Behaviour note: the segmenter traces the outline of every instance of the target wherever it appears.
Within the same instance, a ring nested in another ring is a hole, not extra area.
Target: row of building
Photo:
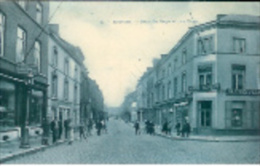
[[[247,132],[254,133],[260,129],[260,49],[260,16],[238,15],[217,15],[216,20],[195,26],[191,27],[186,33],[168,53],[161,55],[161,59],[153,59],[153,66],[148,68],[140,79],[136,88],[136,100],[137,106],[135,110],[139,121],[150,120],[161,126],[165,121],[169,121],[173,124],[179,123],[183,123],[187,120],[191,125],[193,132],[214,134],[223,133],[243,133]]]
[[[104,104],[103,96],[96,82],[88,76],[88,71],[84,64],[84,56],[79,47],[74,46],[61,38],[59,34],[59,25],[53,24],[49,24],[49,1],[1,1],[0,4],[0,128],[1,140],[21,136],[21,129],[28,128],[31,135],[37,134],[41,133],[41,127],[43,119],[48,119],[49,123],[54,117],[63,122],[70,117],[75,127],[81,123],[85,123],[89,118],[94,120],[102,118],[104,111]]]

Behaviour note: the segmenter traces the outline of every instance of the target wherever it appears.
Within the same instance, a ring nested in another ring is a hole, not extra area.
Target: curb
[[[156,133],[155,134],[155,135],[165,138],[172,140],[183,141],[193,141],[208,142],[254,142],[258,141],[256,142],[260,141],[260,139],[256,139],[240,140],[224,140],[214,139],[210,139],[200,138],[202,139],[194,138],[189,138],[175,137],[171,137],[164,135]]]
[[[0,159],[0,164],[1,164],[10,160],[24,156],[30,154],[35,153],[40,151],[44,151],[46,149],[58,146],[67,142],[68,141],[62,141],[60,142],[55,143],[57,144],[47,145],[49,146],[43,145],[35,148],[31,148],[27,150],[14,154],[11,154],[5,157]]]

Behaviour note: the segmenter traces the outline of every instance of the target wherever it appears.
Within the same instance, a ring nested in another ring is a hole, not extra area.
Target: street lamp
[[[31,94],[32,92],[31,87],[33,84],[33,75],[32,70],[29,70],[28,73],[25,85],[27,85],[26,88],[27,95],[26,100],[26,109],[24,113],[24,119],[22,123],[21,130],[21,141],[20,148],[30,148],[29,137],[28,119],[29,115],[30,105]]]

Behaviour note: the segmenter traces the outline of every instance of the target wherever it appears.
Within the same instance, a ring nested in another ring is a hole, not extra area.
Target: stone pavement
[[[10,160],[17,157],[22,156],[33,153],[53,147],[60,145],[67,142],[68,141],[64,140],[63,139],[58,141],[54,144],[52,144],[52,141],[50,136],[48,143],[51,145],[43,145],[41,144],[42,138],[41,136],[37,137],[34,137],[30,138],[30,148],[20,148],[20,139],[12,141],[6,142],[0,144],[0,163]],[[76,135],[75,140],[79,140],[78,133],[73,134]]]

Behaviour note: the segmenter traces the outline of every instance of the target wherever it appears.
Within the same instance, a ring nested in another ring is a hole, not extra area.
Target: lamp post
[[[27,77],[26,84],[27,85],[26,88],[27,97],[26,98],[26,110],[24,112],[24,117],[21,128],[21,141],[20,148],[30,148],[29,137],[29,131],[28,124],[29,116],[30,106],[31,94],[32,92],[31,87],[33,83],[33,75],[32,70],[29,70]]]

